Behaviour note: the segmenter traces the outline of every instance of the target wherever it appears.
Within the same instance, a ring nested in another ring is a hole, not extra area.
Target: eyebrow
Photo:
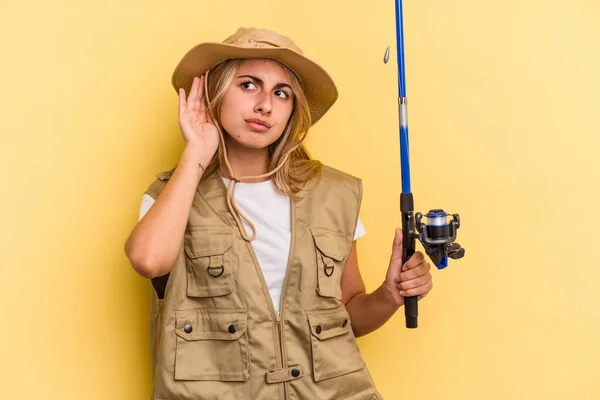
[[[242,75],[237,77],[238,79],[245,78],[250,78],[258,83],[262,85],[264,84],[263,80],[262,80],[257,77],[250,75]],[[279,89],[285,87],[286,87],[293,91],[293,90],[289,84],[283,83],[279,83],[274,86],[275,89]]]

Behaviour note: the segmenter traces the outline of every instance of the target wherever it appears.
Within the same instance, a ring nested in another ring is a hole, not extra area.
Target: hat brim
[[[308,101],[313,125],[328,111],[338,98],[338,92],[334,82],[327,72],[319,65],[295,51],[285,48],[249,48],[220,43],[207,42],[199,44],[190,50],[182,59],[173,72],[172,81],[173,86],[177,92],[181,88],[185,89],[186,93],[190,91],[194,77],[203,75],[206,71],[229,59],[267,58],[278,60],[292,70],[300,80],[304,89],[306,97]]]

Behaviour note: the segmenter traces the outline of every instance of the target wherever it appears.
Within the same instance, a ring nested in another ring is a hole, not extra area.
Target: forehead
[[[252,75],[264,79],[270,78],[269,79],[284,83],[291,83],[285,67],[276,60],[268,59],[244,59],[238,68],[236,75]]]

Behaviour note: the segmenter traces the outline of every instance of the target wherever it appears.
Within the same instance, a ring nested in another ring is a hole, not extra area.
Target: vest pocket
[[[359,370],[366,366],[361,356],[353,334],[349,316],[344,306],[333,310],[315,311],[307,311],[308,320],[311,334],[310,338],[312,351],[313,377],[316,382],[326,379],[339,376]]]
[[[232,293],[234,288],[233,264],[227,254],[233,243],[232,228],[227,226],[198,226],[188,228],[184,241],[185,252],[187,256],[186,264],[187,274],[187,296],[192,297],[205,297],[222,296]]]
[[[375,389],[372,389],[368,390],[369,394],[365,394],[364,392],[342,399],[343,400],[383,400],[383,398]]]
[[[343,269],[343,261],[349,254],[352,242],[345,234],[328,230],[323,228],[310,228],[316,247],[317,281],[317,291],[320,296],[325,297],[332,297],[341,300],[342,296],[340,281]]]
[[[197,380],[204,381],[208,380],[223,381],[247,381],[249,377],[249,362],[246,330],[247,326],[247,310],[231,309],[198,309],[196,310],[176,311],[176,336],[175,380]]]
[[[378,394],[371,394],[366,396],[365,396],[355,399],[358,400],[382,400],[382,397]]]

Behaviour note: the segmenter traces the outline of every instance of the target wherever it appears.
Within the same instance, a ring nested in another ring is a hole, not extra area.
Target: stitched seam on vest
[[[371,387],[362,391],[354,393],[340,400],[344,400],[351,399],[354,397],[361,396],[372,396],[370,397],[361,397],[355,400],[365,400],[378,399],[382,397],[378,397],[379,395],[375,386]]]

